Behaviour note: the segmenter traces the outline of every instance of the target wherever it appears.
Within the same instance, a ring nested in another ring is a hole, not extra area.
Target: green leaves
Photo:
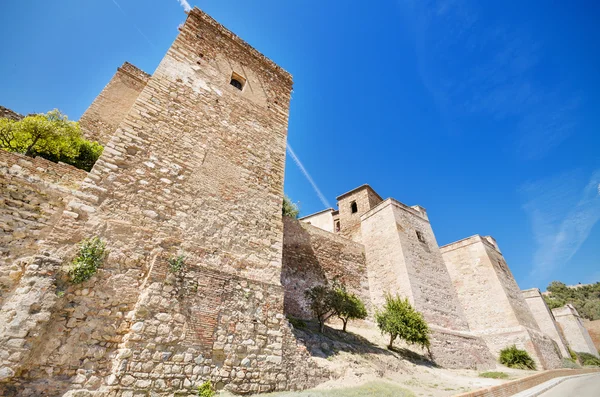
[[[298,218],[299,213],[299,209],[297,204],[293,203],[289,197],[285,196],[284,197],[282,207],[282,215],[285,216],[291,217],[295,219]]]
[[[88,280],[94,275],[103,262],[106,252],[105,243],[97,237],[93,237],[95,238],[83,240],[80,244],[79,254],[73,261],[68,271],[69,280],[74,284],[78,284]]]
[[[429,328],[421,313],[415,310],[410,303],[407,298],[402,299],[398,294],[394,297],[388,293],[385,298],[386,302],[382,311],[377,311],[375,316],[377,324],[383,334],[390,334],[390,342],[387,348],[392,348],[393,341],[398,337],[409,344],[415,344],[428,349],[430,345],[429,334]]]
[[[0,119],[0,148],[13,152],[21,153],[32,157],[39,156],[55,162],[61,161],[87,171],[90,171],[93,165],[103,151],[103,147],[96,142],[92,142],[84,139],[78,123],[68,120],[67,116],[55,109],[45,114],[30,115],[18,121],[7,119]]]
[[[185,261],[184,255],[180,255],[176,257],[172,257],[167,260],[169,264],[169,271],[173,273],[179,273],[184,268],[185,264],[184,259]]]
[[[201,384],[203,385],[198,386],[198,396],[201,397],[213,397],[215,394],[214,389],[213,391],[212,385],[210,380],[208,380]]]
[[[324,324],[331,316],[336,315],[343,321],[343,331],[346,332],[347,322],[351,319],[363,319],[367,317],[367,312],[364,303],[355,295],[347,292],[345,285],[335,281],[332,288],[326,285],[317,285],[305,291],[305,295],[309,303],[312,312],[316,316],[320,326],[320,331],[324,332]]]
[[[514,345],[501,350],[499,359],[500,363],[507,366],[511,368],[526,369],[530,369],[535,370],[536,366],[534,361],[525,350],[520,350]]]
[[[546,289],[552,294],[548,295],[543,295],[544,300],[550,309],[561,307],[567,304],[572,304],[583,318],[594,320],[600,319],[600,282],[589,285],[580,285],[572,287],[567,287],[564,283],[557,281],[553,281]]]

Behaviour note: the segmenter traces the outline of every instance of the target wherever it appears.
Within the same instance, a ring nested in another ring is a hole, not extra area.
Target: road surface
[[[539,397],[568,397],[572,396],[581,397],[600,397],[600,374],[593,374],[595,375],[590,375],[578,377],[564,381],[546,392],[542,393]]]

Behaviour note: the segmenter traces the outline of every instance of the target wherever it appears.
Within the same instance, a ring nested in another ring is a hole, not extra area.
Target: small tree
[[[97,237],[92,237],[94,238],[83,240],[80,244],[78,256],[73,261],[68,271],[68,275],[71,282],[75,284],[78,284],[88,280],[96,273],[98,268],[102,265],[106,254],[106,247],[104,242]]]
[[[309,302],[310,309],[317,319],[319,323],[319,329],[321,333],[323,333],[325,323],[331,316],[335,314],[332,303],[332,290],[328,287],[324,285],[317,285],[305,291],[305,295]]]
[[[68,120],[67,116],[56,109],[45,114],[30,115],[20,120],[0,119],[0,148],[12,152],[20,153],[32,157],[39,156],[55,162],[60,161],[70,164],[82,169],[89,171],[102,152],[103,147],[97,143],[88,141],[84,139],[78,123]]]
[[[407,298],[402,299],[398,294],[394,297],[388,293],[385,297],[386,302],[382,311],[376,311],[376,322],[382,333],[390,335],[390,341],[388,347],[390,350],[395,339],[399,338],[405,341],[409,344],[416,344],[423,348],[425,348],[429,351],[430,342],[429,337],[429,328],[421,313],[415,310],[410,303]]]
[[[282,215],[285,216],[291,217],[295,219],[298,218],[299,213],[299,209],[297,204],[293,203],[289,197],[288,196],[284,196],[283,200],[282,209]]]
[[[336,316],[342,320],[343,324],[343,332],[346,332],[347,322],[351,319],[363,319],[367,317],[367,312],[364,303],[354,294],[347,292],[345,287],[342,283],[338,285],[335,285],[331,292],[331,298],[332,308]]]

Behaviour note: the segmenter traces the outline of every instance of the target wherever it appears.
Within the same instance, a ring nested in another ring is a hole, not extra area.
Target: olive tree
[[[385,297],[386,302],[382,310],[377,310],[376,315],[376,321],[378,326],[383,334],[389,334],[390,338],[388,348],[391,349],[394,341],[397,338],[404,340],[408,344],[415,344],[429,351],[430,342],[429,335],[430,332],[428,326],[421,313],[415,310],[410,303],[407,298],[402,298],[397,295],[395,297],[388,293]]]

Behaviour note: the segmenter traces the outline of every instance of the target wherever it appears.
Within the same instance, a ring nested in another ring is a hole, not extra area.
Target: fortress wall
[[[0,304],[16,285],[23,273],[25,262],[14,260],[35,254],[38,249],[37,241],[44,239],[62,213],[71,196],[71,189],[77,189],[87,174],[86,172],[65,164],[51,162],[40,157],[32,158],[23,155],[0,150]]]
[[[294,317],[306,319],[313,318],[304,295],[304,291],[314,286],[332,282],[335,278],[345,284],[349,292],[355,293],[365,304],[369,312],[372,313],[364,249],[363,245],[331,233],[327,232],[316,227],[288,217],[284,217],[284,234],[283,267],[281,277],[281,281],[285,294],[285,313]]]
[[[146,85],[150,77],[150,75],[142,71],[130,63],[126,62],[118,68],[116,73],[111,80],[105,87],[81,117],[79,122],[85,137],[90,140],[97,141],[102,145],[106,145]]]
[[[560,327],[569,347],[575,352],[585,352],[600,357],[600,355],[594,344],[577,311],[572,305],[568,304],[566,306],[558,308],[552,309],[552,312],[557,322]]]
[[[590,335],[591,338],[594,344],[597,351],[600,351],[600,320],[596,320],[592,321],[584,320],[583,322],[584,326]]]
[[[543,299],[539,289],[535,288],[527,290],[523,290],[522,293],[541,331],[555,341],[563,357],[570,358],[566,343],[560,332],[553,315]]]
[[[288,110],[292,81],[289,75],[198,9],[191,10],[181,32],[110,141],[74,199],[69,204],[42,248],[51,256],[29,268],[33,275],[4,303],[11,311],[0,311],[0,328],[22,330],[16,335],[0,341],[0,373],[4,386],[26,392],[51,387],[62,390],[81,385],[92,391],[102,387],[116,390],[118,397],[127,389],[145,390],[156,386],[165,395],[194,387],[209,378],[236,391],[302,388],[321,380],[306,370],[302,381],[295,374],[296,362],[310,363],[305,351],[295,345],[283,313],[283,291],[280,284],[283,231],[281,212]],[[108,256],[95,277],[80,285],[67,284],[58,268],[75,256],[79,240],[97,235],[107,243]],[[168,259],[180,254],[185,255],[186,267],[181,276],[196,278],[205,285],[193,288],[178,307],[160,303],[173,291],[161,271]],[[195,315],[178,309],[188,307],[196,301],[214,300],[220,288],[237,291],[221,295],[219,303],[209,303],[209,314],[199,326]],[[175,369],[177,359],[192,351],[203,353],[194,357],[194,368]],[[204,272],[213,271],[240,282],[221,287]],[[233,70],[246,78],[242,92],[229,84]],[[156,326],[156,338],[135,340],[140,328],[150,331]],[[38,313],[27,303],[36,299],[49,303]],[[166,321],[158,309],[173,317],[180,313],[181,326]],[[224,344],[219,330],[225,329],[239,336]],[[254,303],[241,309],[239,292]],[[262,324],[273,337],[261,342]],[[242,348],[254,343],[261,348],[254,353]],[[179,374],[163,388],[167,373]],[[250,331],[236,333],[237,320]],[[214,332],[201,331],[206,324],[214,324]],[[42,313],[40,321],[31,322],[32,316]],[[154,288],[155,282],[164,282],[163,288]],[[42,267],[44,277],[33,274]],[[182,337],[188,344],[174,343]],[[241,335],[255,335],[242,341]]]
[[[561,367],[561,356],[558,346],[550,337],[542,334],[502,255],[492,240],[477,235],[445,246],[441,248],[444,260],[468,320],[470,329],[485,340],[492,354],[498,356],[501,350],[513,344],[528,351],[539,368],[549,369]]]
[[[24,117],[23,115],[17,113],[12,110],[2,106],[0,106],[0,118],[6,118],[18,121]]]

